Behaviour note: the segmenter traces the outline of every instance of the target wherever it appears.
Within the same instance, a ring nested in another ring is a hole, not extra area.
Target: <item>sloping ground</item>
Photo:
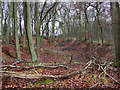
[[[102,48],[101,48],[100,44],[94,44],[96,43],[90,44],[88,43],[90,42],[83,42],[67,40],[63,41],[64,40],[58,40],[58,42],[53,42],[52,44],[48,44],[46,39],[45,38],[41,44],[40,55],[40,63],[46,63],[48,65],[55,64],[53,65],[60,64],[64,64],[68,66],[69,68],[70,69],[66,69],[63,67],[53,68],[49,68],[39,67],[33,68],[29,70],[25,69],[25,67],[29,67],[34,64],[30,63],[26,63],[25,61],[18,62],[20,63],[14,64],[18,61],[14,60],[15,56],[16,58],[15,51],[15,47],[13,43],[10,44],[10,47],[2,46],[3,48],[2,56],[3,55],[2,65],[13,65],[23,67],[19,69],[10,67],[7,67],[9,68],[4,67],[2,68],[8,71],[12,71],[19,72],[27,74],[31,73],[32,74],[36,74],[36,72],[40,74],[47,75],[65,75],[69,73],[75,72],[83,68],[83,66],[86,62],[90,60],[90,56],[97,58],[96,63],[100,63],[102,64],[106,61],[113,61],[114,59],[113,51],[114,53],[114,48],[112,45],[104,44]],[[22,88],[40,87],[43,88],[88,88],[96,84],[96,86],[94,87],[101,88],[111,87],[114,88],[120,88],[119,84],[115,83],[110,77],[106,76],[105,77],[103,73],[101,76],[101,81],[99,81],[99,76],[102,72],[102,69],[98,70],[99,67],[95,65],[92,64],[92,65],[88,67],[88,69],[84,71],[80,74],[63,79],[51,78],[42,78],[42,77],[38,79],[24,79],[12,77],[3,77],[2,83],[2,87],[5,88],[17,87]],[[119,78],[118,68],[113,64],[109,66],[114,70],[111,70],[108,66],[107,72],[116,80],[120,79]],[[30,55],[28,49],[23,49],[21,46],[21,53],[22,59],[24,59],[29,62],[31,62],[30,57]],[[71,64],[67,64],[71,61],[70,60],[73,53],[73,59]],[[9,51],[10,54],[9,54],[5,51]]]
[[[113,55],[114,51],[114,46],[109,44],[105,44],[102,46],[98,43],[94,43],[90,44],[89,42],[85,42],[73,41],[67,40],[63,42],[62,40],[60,43],[59,45],[59,43],[55,45],[51,45],[43,46],[41,47],[47,49],[56,53],[58,53],[68,57],[71,57],[73,53],[73,60],[78,61],[85,64],[89,59],[90,61],[90,58],[91,56],[96,58],[97,59],[101,61],[101,59],[104,63],[105,60],[112,60],[112,62],[115,58],[114,53]],[[62,47],[60,44],[63,44]]]

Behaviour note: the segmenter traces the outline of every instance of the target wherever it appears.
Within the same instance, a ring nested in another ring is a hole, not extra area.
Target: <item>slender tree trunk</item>
[[[103,46],[104,40],[103,33],[103,29],[101,25],[101,41]]]
[[[100,27],[100,32],[101,40],[102,46],[104,41],[103,34],[103,29],[99,19],[99,16],[98,18],[98,23]]]
[[[62,29],[61,27],[62,31],[62,36],[64,40],[65,38],[65,30],[64,25],[61,25]]]
[[[120,10],[118,2],[111,2],[111,8],[112,22],[112,29],[114,37],[115,48],[116,62],[117,65],[120,66],[120,24],[119,26],[120,20]]]
[[[66,23],[65,24],[66,20],[65,22],[65,16],[62,18],[64,18],[64,22],[63,26],[64,24],[63,29],[63,33],[65,39],[66,37],[66,27],[65,29],[66,25],[65,27]]]
[[[27,18],[27,12],[25,8],[26,8],[25,3],[26,2],[23,2],[23,6],[24,10],[23,8],[24,20],[24,28],[23,41],[23,48],[27,47],[26,46],[26,37],[27,25],[27,20],[26,22]]]
[[[40,53],[39,55],[40,47],[40,26],[38,14],[38,2],[35,2],[35,14],[37,22],[37,26],[36,35],[36,52],[38,60],[40,59]]]
[[[82,38],[82,30],[81,19],[81,13],[79,16],[79,21],[80,31],[80,35],[79,39],[81,42]]]
[[[43,27],[43,23],[42,26],[42,35],[40,41],[41,43],[43,38],[44,34],[44,30],[45,31]]]
[[[21,36],[23,36],[22,31],[21,20],[22,18],[20,14],[20,16],[19,23]]]
[[[68,20],[67,24],[68,34],[68,39],[71,35],[70,32],[71,34],[70,25],[70,17],[68,12]]]
[[[49,32],[49,22],[46,29],[46,36],[48,40],[48,43],[50,43]]]
[[[32,18],[32,35],[34,35],[34,30],[33,25],[34,21],[33,23],[34,20]]]
[[[14,6],[13,8],[12,19],[12,36],[14,37],[15,36],[14,33]]]
[[[56,16],[53,17],[52,26],[52,41],[54,41],[55,33],[55,26]]]
[[[14,24],[15,36],[15,40],[16,44],[15,42],[16,50],[16,55],[17,59],[21,59],[21,55],[20,51],[19,42],[18,31],[17,18],[17,2],[14,2]]]
[[[3,11],[1,3],[1,1],[0,1],[1,13],[1,32],[2,40],[2,44],[6,43],[5,42],[4,40],[4,36],[3,23]]]
[[[38,60],[36,55],[34,46],[32,37],[31,28],[31,20],[30,9],[29,2],[25,2],[25,4],[27,7],[23,9],[26,9],[27,13],[27,33],[28,41],[29,49],[31,54],[31,58],[33,62],[37,62],[37,60]]]
[[[11,14],[12,2],[9,8],[9,12],[8,23],[7,29],[5,35],[6,36],[5,40],[6,42],[5,43],[8,47],[9,45],[9,38],[10,26],[11,18]]]
[[[36,35],[36,19],[34,19],[34,32]],[[35,18],[35,17],[34,16],[34,18]]]
[[[27,47],[26,46],[26,31],[24,27],[24,29],[23,40],[23,48]]]
[[[87,27],[89,23],[87,15],[87,9],[86,6],[84,11],[85,15],[85,34],[87,34]],[[85,41],[88,39],[87,35],[85,35]]]

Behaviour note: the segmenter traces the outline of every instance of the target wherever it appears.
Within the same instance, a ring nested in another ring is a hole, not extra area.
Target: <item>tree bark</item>
[[[27,8],[25,6],[25,2],[23,2],[23,6],[24,10],[23,8],[24,20],[24,28],[23,41],[23,48],[27,47],[26,46],[26,36],[27,24],[27,20],[26,22],[27,18],[27,12],[25,8]]]
[[[12,19],[12,35],[14,38],[14,6],[13,8]]]
[[[81,11],[79,17],[79,21],[80,31],[80,35],[79,39],[81,42],[82,38],[82,29],[81,18]]]
[[[34,46],[32,37],[31,28],[31,20],[30,9],[29,2],[25,2],[25,4],[27,7],[23,9],[26,9],[27,13],[27,31],[26,29],[27,33],[28,41],[29,48],[31,55],[32,62],[37,62],[37,60],[38,60],[36,55]]]
[[[19,42],[18,31],[17,18],[17,2],[14,2],[14,24],[15,36],[15,40],[16,44],[15,42],[16,50],[16,55],[17,59],[21,59],[21,55],[20,51]]]
[[[52,41],[54,41],[55,33],[55,26],[56,16],[53,17],[52,26]]]
[[[38,60],[40,59],[39,50],[40,52],[40,26],[41,26],[39,22],[38,11],[38,2],[35,2],[35,14],[37,22],[37,26],[36,35],[36,52]]]
[[[120,24],[119,26],[120,20],[120,10],[118,2],[111,2],[111,8],[112,22],[112,29],[114,37],[115,48],[116,62],[117,65],[120,66]]]
[[[3,11],[1,3],[1,0],[0,2],[1,14],[1,32],[2,40],[2,44],[6,43],[4,41],[4,36],[3,23]]]
[[[20,16],[19,23],[21,36],[23,36],[22,31],[21,20],[22,18],[20,14]]]
[[[5,40],[6,38],[5,42],[6,41],[5,43],[8,47],[9,45],[9,36],[10,30],[10,26],[11,22],[10,24],[11,20],[11,9],[13,5],[12,1],[9,8],[9,13],[8,24],[7,29],[5,37],[6,36]]]
[[[103,28],[100,22],[99,17],[100,16],[97,16],[98,22],[99,27],[100,25],[100,30],[101,42],[103,46],[104,41],[103,32]],[[98,11],[97,13],[99,13]]]
[[[83,7],[85,7],[84,11],[85,15],[85,41],[87,41],[88,37],[86,34],[87,34],[87,27],[89,24],[88,18],[87,15],[87,10],[86,6]]]

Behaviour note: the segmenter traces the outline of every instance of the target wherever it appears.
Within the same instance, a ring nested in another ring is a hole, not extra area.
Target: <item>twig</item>
[[[98,81],[97,83],[92,86],[91,86],[89,90],[91,90],[91,88],[93,88],[98,85]]]
[[[100,73],[98,77],[99,79],[99,80],[97,83],[90,87],[90,89],[93,88],[99,84],[99,81],[101,82],[100,78],[101,80],[101,76],[103,73],[104,72]]]
[[[20,60],[18,60],[11,65],[13,65],[17,64],[23,61],[24,62],[28,63],[29,62],[23,59]]]
[[[101,65],[97,64],[94,62],[94,64],[100,67],[107,76],[108,76],[114,81],[118,84],[120,84],[120,82],[117,81],[106,72]],[[105,65],[106,64],[107,66],[106,62],[102,65]],[[106,68],[106,67],[105,66],[105,68]]]
[[[37,74],[40,75],[36,70],[30,69],[33,71]]]
[[[105,71],[101,65],[101,68],[107,76],[108,76],[114,81],[118,84],[120,84],[120,82],[117,81]]]

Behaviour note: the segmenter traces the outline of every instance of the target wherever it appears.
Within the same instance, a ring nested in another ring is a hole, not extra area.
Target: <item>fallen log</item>
[[[51,68],[56,69],[54,68],[62,67],[67,69],[71,69],[67,66],[63,65],[50,66],[44,65],[38,65],[26,66],[27,67],[23,66],[19,66],[9,65],[1,65],[1,66],[3,69],[10,68],[22,69],[27,70],[38,67]]]
[[[37,78],[35,79],[42,78],[66,78],[70,76],[75,76],[73,75],[79,74],[83,71],[87,69],[91,64],[93,62],[89,61],[83,68],[84,69],[79,69],[81,70],[77,71],[64,75],[43,75],[38,73],[36,74],[30,74],[29,72],[29,74],[17,72],[9,71],[0,71],[1,75],[0,73],[0,76],[5,77],[11,77],[24,78],[32,79]],[[86,67],[86,65],[87,65],[87,66]]]

